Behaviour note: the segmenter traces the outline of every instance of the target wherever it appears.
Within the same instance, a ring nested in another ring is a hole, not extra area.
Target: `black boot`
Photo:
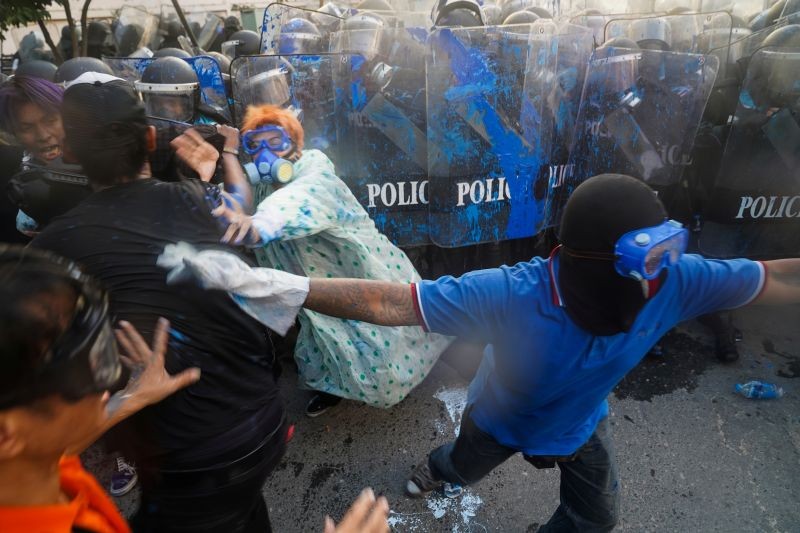
[[[738,334],[736,329],[732,323],[732,318],[730,313],[725,312],[723,313],[713,313],[699,317],[698,321],[702,324],[711,329],[715,337],[715,353],[718,360],[724,363],[733,363],[739,359],[739,353],[736,345]]]

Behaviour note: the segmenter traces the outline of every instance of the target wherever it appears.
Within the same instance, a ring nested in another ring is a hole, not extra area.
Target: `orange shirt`
[[[61,487],[64,493],[72,498],[71,503],[45,506],[0,507],[0,532],[7,533],[70,533],[74,527],[98,533],[130,533],[130,529],[114,504],[93,476],[84,470],[77,456],[62,457],[59,465]]]

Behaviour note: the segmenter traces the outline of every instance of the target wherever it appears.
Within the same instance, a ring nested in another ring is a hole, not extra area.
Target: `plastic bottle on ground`
[[[759,381],[751,381],[744,384],[735,384],[735,391],[748,399],[776,399],[782,397],[784,394],[784,390],[776,385]]]

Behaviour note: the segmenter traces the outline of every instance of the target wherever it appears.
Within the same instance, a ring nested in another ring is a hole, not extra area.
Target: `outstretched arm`
[[[756,305],[779,305],[800,303],[800,259],[783,259],[763,262],[766,270],[766,279],[764,288],[762,294],[752,303]]]
[[[309,293],[304,305],[307,309],[335,317],[363,321],[388,326],[405,326],[420,325],[415,310],[411,286],[407,284],[381,281],[350,279],[323,279],[311,278]]]

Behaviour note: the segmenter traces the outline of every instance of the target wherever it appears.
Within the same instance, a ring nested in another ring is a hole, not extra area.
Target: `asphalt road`
[[[744,334],[739,362],[725,366],[714,360],[710,336],[696,323],[685,324],[664,341],[666,352],[661,358],[648,358],[623,381],[611,397],[611,417],[622,486],[621,531],[644,532],[698,531],[703,532],[800,532],[800,386],[799,307],[777,309],[748,309],[736,313],[736,322]],[[324,513],[338,518],[365,485],[390,498],[392,530],[400,532],[531,532],[548,519],[558,503],[558,470],[536,470],[517,455],[455,500],[434,495],[422,500],[407,499],[402,492],[406,477],[427,452],[454,437],[469,380],[465,378],[476,357],[465,353],[453,365],[441,360],[424,382],[401,404],[386,412],[346,401],[317,419],[306,418],[302,412],[311,393],[297,389],[291,368],[282,377],[283,395],[298,429],[285,458],[264,489],[275,532],[321,532]],[[748,400],[733,394],[733,385],[754,378],[781,384],[787,395],[775,401]],[[108,460],[95,448],[86,457],[104,483],[110,475]],[[136,494],[117,501],[128,514],[136,504]]]

